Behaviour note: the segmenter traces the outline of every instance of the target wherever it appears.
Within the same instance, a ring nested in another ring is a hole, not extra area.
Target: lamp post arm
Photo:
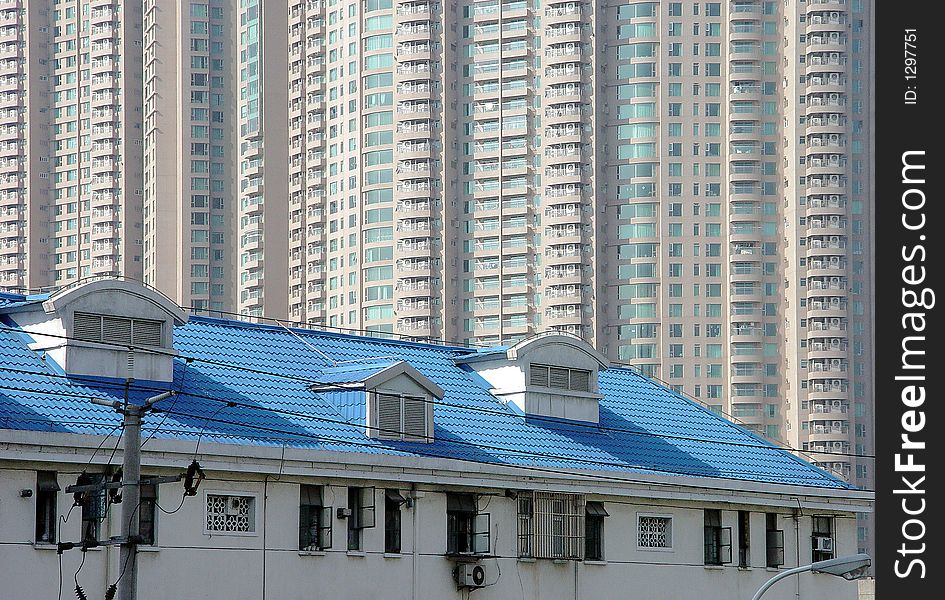
[[[812,565],[807,565],[789,569],[779,573],[770,579],[760,588],[758,590],[753,597],[752,600],[759,600],[763,594],[777,582],[787,577],[804,572],[812,570]]]

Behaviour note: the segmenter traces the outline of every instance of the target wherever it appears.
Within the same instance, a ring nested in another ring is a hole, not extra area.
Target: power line
[[[266,442],[276,442],[281,443],[303,439],[308,439],[376,450],[378,446],[363,442],[318,436],[314,434],[302,434],[269,427],[259,427],[242,423],[215,418],[216,422],[252,429],[258,429],[283,435],[265,435],[260,433],[204,432],[205,437],[229,439],[236,437]],[[509,463],[498,463],[464,457],[458,457],[446,454],[438,454],[421,450],[402,450],[394,448],[387,448],[405,454],[415,454],[432,458],[441,458],[486,465],[511,468],[542,473],[561,474],[560,469],[555,469]],[[630,479],[593,473],[573,473],[573,477],[624,483],[637,482],[654,483],[646,481]],[[701,476],[716,478],[725,478],[720,476],[694,474],[662,469],[655,467],[632,466],[625,464],[614,464],[623,468],[666,473],[674,475]],[[194,431],[174,428],[162,428],[163,432],[192,435],[196,435]],[[87,425],[100,425],[100,423],[81,421],[62,421],[66,424]],[[173,515],[180,507],[172,511],[167,511],[159,506],[163,512]],[[866,488],[854,488],[858,491],[874,491]],[[576,462],[582,460],[568,457],[564,459]],[[33,421],[31,419],[14,419],[9,420]],[[447,444],[453,440],[444,440]],[[540,457],[546,455],[537,453]]]
[[[195,419],[203,419],[204,423],[198,436],[198,445],[208,422],[216,422],[238,426],[242,428],[267,430],[288,435],[289,439],[310,438],[325,441],[332,441],[327,438],[313,434],[292,432],[263,426],[214,418],[222,409],[232,405],[265,412],[301,418],[322,423],[349,426],[359,426],[348,421],[292,411],[263,407],[205,396],[205,399],[223,403],[210,416],[200,415],[155,407],[153,412],[163,412]],[[595,461],[588,459],[576,459],[548,453],[531,452],[479,443],[439,437],[435,436],[418,436],[429,442],[439,442],[516,454],[594,464]],[[784,450],[768,445],[743,445],[735,442],[717,441],[677,436],[678,439],[692,442],[741,447],[749,447],[781,453]],[[603,461],[598,462],[603,465],[628,468],[629,464]],[[383,433],[401,433],[399,431],[371,426],[371,429]],[[650,432],[636,432],[623,430],[630,434],[635,433],[659,438],[664,436]],[[83,399],[91,399],[91,397],[79,394],[66,394],[72,397]],[[53,395],[62,395],[55,392],[38,391],[34,393]],[[748,471],[731,470],[732,473],[749,474],[754,472]],[[689,474],[683,471],[664,470],[668,472]],[[363,444],[367,447],[377,448],[376,444]],[[32,391],[18,388],[13,388],[22,391]],[[419,452],[412,449],[404,452]],[[11,389],[1,385],[0,389]],[[195,432],[185,432],[191,435]]]
[[[412,448],[408,449],[395,448],[308,433],[294,432],[272,427],[216,418],[177,411],[166,411],[173,415],[230,425],[251,430],[281,434],[286,437],[259,436],[251,433],[214,433],[215,437],[242,437],[248,439],[277,440],[311,440],[374,449],[382,448],[407,455],[413,454],[438,458],[444,458],[493,465],[502,464],[485,461],[480,461],[447,454],[435,454]],[[715,477],[719,475],[678,471],[658,465],[643,466],[590,459],[583,459],[539,452],[533,452],[458,440],[429,437],[428,440],[473,448],[499,451],[507,455],[558,460],[581,464],[617,467],[623,469],[641,469],[680,475]],[[162,431],[181,434],[198,435],[195,431],[166,428]],[[755,472],[733,469],[728,473],[752,476]],[[323,418],[311,416],[310,420],[323,421]],[[528,466],[511,464],[506,466],[525,468]],[[211,433],[204,431],[201,435],[211,436]],[[155,408],[153,412],[164,412],[159,408]],[[769,447],[768,449],[777,451],[777,448]],[[337,422],[341,424],[352,425],[345,422]]]
[[[590,431],[600,430],[626,433],[632,435],[650,436],[678,440],[720,444],[762,449],[779,449],[775,444],[731,442],[630,430],[603,425],[570,421],[567,426]],[[190,356],[178,356],[189,362],[195,361],[235,370],[284,379],[312,386],[324,387],[340,391],[350,391],[351,388],[335,383],[327,383],[309,378],[263,370],[236,364]],[[40,372],[20,369],[3,369],[11,372],[90,382],[100,387],[113,387],[117,389],[123,385],[116,382],[104,382],[91,377]],[[513,416],[508,412],[503,410],[469,406],[436,399],[423,399],[426,403],[503,416]],[[829,451],[816,451],[797,449],[782,442],[781,449],[810,456],[814,453],[824,455],[866,458],[875,459],[874,455]],[[276,408],[247,405],[247,407],[295,416],[311,416],[303,413],[294,413]],[[542,415],[528,415],[529,419],[560,424],[560,420]],[[136,384],[131,385],[141,391],[166,391],[166,388]],[[227,402],[222,399],[194,393],[186,393],[191,397],[223,402]],[[677,396],[685,400],[693,401],[667,388],[666,392]],[[51,336],[72,340],[72,336]],[[647,378],[633,370],[635,377]],[[110,345],[126,347],[120,344],[111,343]],[[157,352],[165,354],[174,354],[165,352]]]

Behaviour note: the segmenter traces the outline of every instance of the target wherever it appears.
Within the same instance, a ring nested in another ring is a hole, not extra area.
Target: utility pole
[[[147,399],[142,405],[97,399],[92,399],[93,403],[111,407],[123,416],[124,440],[123,444],[122,487],[121,525],[120,532],[122,541],[120,545],[119,564],[120,581],[118,583],[117,600],[137,600],[137,565],[135,556],[140,538],[139,524],[141,449],[140,429],[143,416],[152,409],[153,405],[174,395],[172,390]]]

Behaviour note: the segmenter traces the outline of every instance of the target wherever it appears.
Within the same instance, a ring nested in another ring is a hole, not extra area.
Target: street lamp
[[[871,560],[868,554],[858,554],[849,556],[820,561],[807,565],[789,569],[778,574],[769,580],[755,593],[752,600],[759,600],[764,593],[777,582],[787,577],[804,572],[809,571],[816,573],[825,573],[837,576],[841,576],[848,580],[853,580],[864,576],[871,564]]]

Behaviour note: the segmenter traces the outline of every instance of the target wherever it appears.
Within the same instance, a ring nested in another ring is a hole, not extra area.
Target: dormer
[[[370,359],[337,364],[323,370],[318,376],[319,383],[311,388],[314,392],[321,392],[344,416],[350,422],[364,425],[365,435],[378,439],[429,442],[433,439],[433,407],[435,402],[443,398],[444,390],[405,361],[393,359]]]
[[[457,359],[457,363],[464,364],[491,385],[490,392],[519,414],[556,418],[595,423],[599,423],[599,401],[602,397],[599,392],[598,373],[609,366],[607,359],[581,338],[566,333],[548,332],[524,340],[511,347],[488,349]]]
[[[173,327],[187,322],[188,316],[182,309],[158,292],[141,284],[118,279],[101,279],[65,288],[52,294],[45,301],[24,307],[8,315],[32,338],[30,347],[58,365],[66,374],[75,375],[168,382],[173,381]]]

